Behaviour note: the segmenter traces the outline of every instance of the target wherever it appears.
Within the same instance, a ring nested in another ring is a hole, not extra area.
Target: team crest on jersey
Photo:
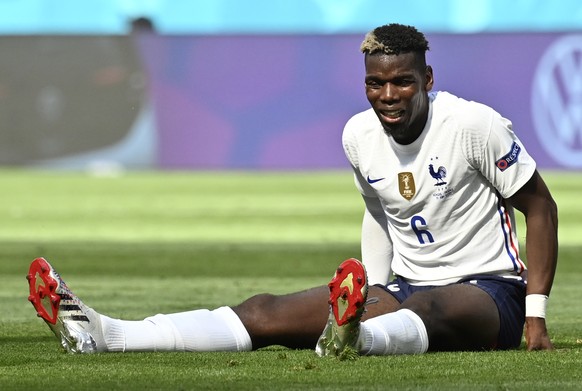
[[[445,180],[447,177],[447,170],[444,165],[438,164],[438,157],[434,157],[430,159],[432,163],[428,165],[428,169],[429,175],[435,180],[434,186],[434,190],[432,195],[435,199],[439,200],[443,200],[450,196],[454,193],[454,188],[449,184],[450,180]]]
[[[521,151],[521,147],[515,142],[513,142],[509,153],[508,153],[496,161],[496,165],[499,170],[503,172],[512,165],[515,164],[518,160],[519,155]]]
[[[413,198],[416,193],[415,181],[412,172],[402,172],[398,174],[398,181],[400,194],[406,199],[409,200]]]
[[[448,183],[443,179],[446,178],[447,174],[446,168],[443,166],[438,167],[435,172],[435,169],[433,165],[433,164],[429,164],[429,172],[432,177],[436,180],[435,186],[440,186],[445,185]]]

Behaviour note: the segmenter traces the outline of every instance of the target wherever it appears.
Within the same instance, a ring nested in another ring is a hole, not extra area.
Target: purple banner
[[[341,146],[341,132],[346,121],[355,113],[368,108],[363,89],[363,58],[359,50],[362,35],[306,36],[143,36],[141,46],[150,75],[158,128],[159,148],[158,163],[162,168],[191,169],[329,169],[348,167]],[[512,121],[516,132],[541,168],[582,169],[582,34],[530,34],[428,35],[431,48],[427,58],[435,73],[435,90],[445,90],[464,98],[488,104]]]

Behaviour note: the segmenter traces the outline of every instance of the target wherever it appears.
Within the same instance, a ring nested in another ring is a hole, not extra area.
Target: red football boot
[[[64,349],[73,353],[90,353],[106,351],[106,346],[103,336],[101,323],[99,314],[85,305],[76,295],[72,293],[56,271],[44,258],[37,258],[31,263],[27,277],[29,284],[29,295],[28,299],[34,307],[38,316],[44,320],[59,340]]]
[[[330,290],[330,314],[325,328],[316,346],[316,353],[320,356],[339,355],[348,347],[354,349],[358,338],[360,321],[365,309],[365,305],[367,298],[368,287],[365,269],[362,263],[356,259],[351,258],[341,263],[334,276],[328,285]]]

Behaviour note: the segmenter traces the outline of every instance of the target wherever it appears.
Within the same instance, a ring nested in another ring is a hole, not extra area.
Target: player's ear
[[[425,77],[425,88],[427,92],[432,90],[434,84],[433,71],[431,66],[429,65],[426,66]]]

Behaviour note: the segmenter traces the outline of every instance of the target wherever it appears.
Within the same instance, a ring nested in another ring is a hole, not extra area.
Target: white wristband
[[[526,308],[525,317],[532,317],[545,318],[546,314],[546,309],[547,305],[548,297],[547,295],[539,294],[530,294],[526,295],[525,302]]]

